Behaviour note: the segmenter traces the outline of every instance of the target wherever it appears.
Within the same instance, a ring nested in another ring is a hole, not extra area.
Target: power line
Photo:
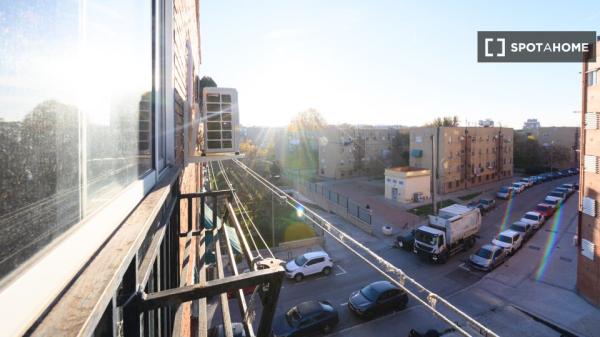
[[[455,322],[445,316],[435,308],[438,301],[476,327],[480,333],[486,336],[498,337],[498,335],[450,303],[442,297],[430,291],[415,280],[408,276],[400,269],[390,263],[333,225],[316,213],[280,189],[238,160],[232,160],[242,169],[263,185],[273,193],[285,199],[286,203],[295,208],[301,206],[319,221],[307,216],[307,218],[360,258],[385,277],[401,288],[440,318],[465,336],[472,336]],[[376,260],[382,267],[378,266],[356,250],[348,245],[345,241],[351,242],[354,245],[362,250]],[[407,281],[419,290],[417,291],[427,293],[426,301],[422,299],[404,285]],[[400,279],[398,280],[388,274],[392,274]],[[335,235],[332,231],[336,231]]]
[[[272,252],[269,248],[257,227],[252,219],[249,215],[247,210],[245,206],[241,201],[237,193],[234,189],[223,164],[219,160],[220,169],[227,184],[230,190],[232,190],[235,204],[238,208],[240,212],[241,217],[247,229],[254,246],[258,254],[260,255],[260,252],[251,232],[250,226],[248,224],[248,220],[264,245],[268,252],[271,257],[276,258]]]

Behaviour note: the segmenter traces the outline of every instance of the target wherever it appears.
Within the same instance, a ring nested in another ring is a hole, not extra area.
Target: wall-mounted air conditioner
[[[185,120],[188,127],[184,128],[186,140],[185,144],[186,158],[186,162],[203,162],[213,160],[220,160],[234,157],[239,155],[239,144],[240,134],[238,100],[237,90],[232,88],[204,87],[202,94],[201,106],[195,105],[192,109],[194,113],[186,113]]]
[[[236,89],[228,88],[208,87],[203,89],[202,110],[202,114],[206,119],[204,126],[205,143],[204,150],[205,153],[216,153],[239,152],[239,120],[238,99]]]

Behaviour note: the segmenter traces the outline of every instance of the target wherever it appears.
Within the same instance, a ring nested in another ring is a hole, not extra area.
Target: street
[[[349,295],[368,283],[383,279],[380,275],[332,239],[327,237],[325,249],[335,261],[334,272],[330,275],[309,277],[298,283],[286,279],[281,293],[276,317],[301,302],[313,299],[327,300],[337,307],[341,321],[331,335],[363,335],[377,331],[378,336],[406,336],[411,328],[425,329],[434,327],[443,328],[443,324],[412,301],[405,310],[368,322],[357,317],[346,308]],[[460,253],[450,258],[446,264],[438,265],[421,260],[415,254],[393,247],[393,238],[381,240],[356,230],[335,215],[319,212],[330,222],[354,237],[425,286],[440,295],[448,298],[475,284],[486,274],[469,268],[466,263],[470,254],[484,244],[491,242],[492,238],[499,232],[502,225],[508,226],[541,202],[546,194],[559,184],[575,182],[578,178],[574,176],[552,181],[533,186],[509,201],[497,200],[497,207],[483,217],[482,226],[477,244],[469,251]],[[546,268],[537,255],[554,247],[545,247],[549,236],[556,236],[558,230],[566,227],[576,219],[577,194],[573,194],[556,214],[513,256],[506,262],[490,274],[496,275],[496,281],[508,285],[515,286],[531,273],[531,268]],[[471,308],[477,308],[477,300],[489,300],[485,293],[472,296],[461,294],[469,299]],[[503,274],[503,271],[515,265],[517,273]],[[540,323],[536,323],[534,329],[549,329]],[[521,312],[513,313],[509,315],[524,316]],[[571,246],[562,249],[576,249]],[[501,330],[496,332],[505,335]],[[550,329],[546,335],[554,330]]]

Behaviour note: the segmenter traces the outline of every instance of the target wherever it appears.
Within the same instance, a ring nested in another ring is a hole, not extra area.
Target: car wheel
[[[330,324],[326,324],[322,329],[323,333],[327,333],[331,332],[332,328]]]
[[[298,282],[302,281],[302,280],[304,276],[303,274],[299,273],[295,275],[294,278],[295,281]]]
[[[322,273],[327,276],[328,275],[331,273],[331,268],[329,267],[325,267],[324,269],[323,267]]]

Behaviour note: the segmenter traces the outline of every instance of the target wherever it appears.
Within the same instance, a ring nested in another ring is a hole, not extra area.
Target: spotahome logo
[[[578,62],[587,61],[594,62],[596,57],[596,32],[592,31],[478,31],[478,62]]]

